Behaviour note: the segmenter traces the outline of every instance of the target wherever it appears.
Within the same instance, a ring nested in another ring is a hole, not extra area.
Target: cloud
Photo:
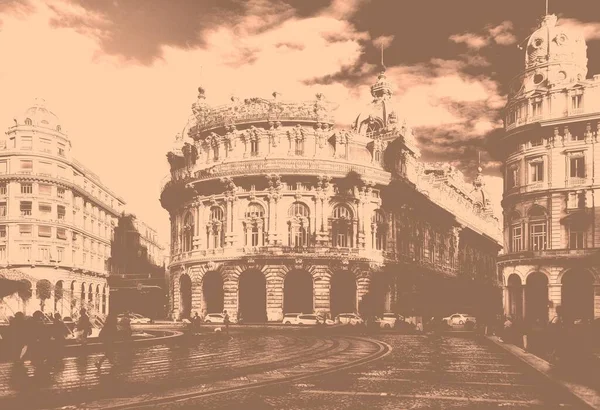
[[[354,15],[364,4],[369,2],[371,0],[333,0],[331,4],[324,14],[329,15],[336,18],[344,19],[348,19]]]
[[[391,35],[387,35],[389,36],[382,36],[378,37],[373,40],[373,45],[378,48],[384,48],[384,49],[390,46],[395,36]]]
[[[558,24],[569,29],[573,30],[577,30],[582,32],[586,41],[595,40],[600,40],[600,23],[596,22],[582,22],[579,20],[572,18],[561,18]]]
[[[488,29],[489,36],[496,44],[506,46],[514,44],[517,42],[517,38],[512,34],[513,27],[513,23],[509,21],[505,21],[500,24],[494,27]]]
[[[454,42],[459,44],[461,43],[466,44],[468,48],[478,50],[488,45],[489,43],[489,39],[482,36],[470,33],[466,33],[464,34],[456,34],[449,37],[450,40]]]
[[[517,40],[515,36],[512,34],[513,26],[512,22],[508,21],[504,21],[498,25],[494,26],[489,25],[484,28],[483,33],[469,33],[455,34],[449,37],[450,40],[458,44],[465,44],[469,50],[477,51],[494,43],[500,45],[505,46],[515,44]]]
[[[338,104],[339,125],[348,125],[372,98],[369,87],[376,80],[377,68],[373,61],[365,62],[364,52],[370,45],[370,34],[342,17],[354,14],[364,3],[340,1],[304,19],[283,2],[235,2],[229,10],[218,9],[213,16],[197,18],[201,8],[195,9],[179,19],[180,11],[159,8],[145,19],[136,13],[136,2],[91,2],[83,0],[73,3],[57,1],[48,6],[41,3],[30,13],[4,13],[0,44],[5,59],[14,63],[0,65],[0,87],[9,98],[0,99],[1,130],[10,124],[10,115],[26,108],[36,96],[45,97],[49,107],[60,117],[71,138],[75,156],[99,175],[106,185],[126,198],[129,210],[156,227],[165,242],[169,237],[168,215],[159,205],[160,181],[169,172],[165,154],[189,117],[198,85],[205,86],[209,105],[227,103],[232,94],[243,98],[255,96],[269,97],[273,91],[280,91],[282,99],[312,99],[317,91]],[[395,95],[398,113],[417,129],[425,157],[467,163],[484,144],[485,134],[498,123],[494,113],[503,102],[496,83],[487,77],[469,73],[469,55],[454,59],[432,59],[426,62],[387,68],[386,76],[396,85]],[[374,41],[390,44],[393,36],[382,36]],[[174,24],[182,25],[180,33],[170,32]],[[168,24],[159,23],[159,17],[169,20]],[[112,164],[127,164],[126,169]]]

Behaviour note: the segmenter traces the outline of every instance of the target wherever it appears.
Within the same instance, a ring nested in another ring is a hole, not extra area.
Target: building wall
[[[505,255],[501,256],[499,266],[505,288],[505,313],[531,321],[553,317],[559,304],[564,306],[571,319],[600,317],[600,290],[595,255],[600,247],[599,203],[600,152],[598,148],[598,133],[600,129],[600,114],[597,104],[600,100],[599,75],[586,80],[587,62],[585,42],[581,33],[571,33],[569,37],[563,37],[563,28],[556,24],[556,16],[545,16],[538,30],[531,36],[531,41],[551,41],[554,45],[539,58],[532,58],[532,47],[527,48],[525,69],[514,81],[506,109],[505,134],[500,140],[495,154],[504,162],[504,231]],[[577,308],[579,301],[564,296],[575,282],[587,284],[580,290],[582,300],[587,298],[586,306]],[[539,306],[534,313],[526,307],[533,304],[532,278],[537,278],[541,296],[534,298]]]
[[[495,258],[500,247],[498,221],[490,212],[479,175],[475,185],[465,183],[461,173],[446,164],[425,164],[421,162],[411,129],[391,115],[389,108],[377,113],[388,101],[388,93],[378,94],[378,90],[387,90],[385,77],[382,73],[374,87],[377,102],[368,115],[360,115],[352,130],[335,129],[328,113],[320,111],[325,103],[320,95],[314,102],[289,103],[252,99],[233,103],[238,108],[224,107],[210,108],[204,103],[204,90],[193,108],[195,117],[177,140],[177,146],[168,155],[172,173],[162,191],[161,202],[171,215],[171,245],[169,270],[171,313],[176,318],[204,311],[213,291],[223,291],[223,306],[235,318],[242,303],[244,278],[255,277],[266,289],[265,312],[268,320],[280,320],[284,312],[287,277],[300,271],[311,276],[313,294],[308,296],[314,310],[328,312],[340,309],[357,310],[360,300],[369,290],[373,275],[393,265],[400,271],[416,271],[444,277],[456,277],[467,271],[473,276],[487,276],[496,281]],[[346,281],[346,297],[334,301],[331,289]],[[217,271],[211,280],[223,284],[204,292],[205,276]],[[461,229],[478,239],[459,245]],[[298,243],[294,233],[306,229],[306,235]],[[375,118],[379,125],[366,127]],[[414,240],[405,239],[418,230]],[[236,111],[237,118],[226,117]],[[275,112],[281,121],[272,120]],[[465,257],[460,256],[460,249],[465,250]]]
[[[45,108],[44,104],[37,104],[15,119],[15,125],[7,131],[5,140],[0,143],[0,266],[19,270],[24,273],[23,279],[30,281],[35,294],[37,281],[47,279],[54,287],[57,282],[93,285],[92,300],[99,285],[101,294],[108,291],[106,262],[109,257],[113,229],[124,202],[99,181],[98,177],[71,156],[71,144],[57,117]],[[13,313],[18,308],[13,295],[9,310]],[[46,304],[44,311],[53,311],[53,304]],[[107,313],[100,308],[96,305],[92,308],[99,313]],[[71,287],[65,287],[65,294],[71,296]],[[79,290],[72,298],[79,300],[81,295]]]

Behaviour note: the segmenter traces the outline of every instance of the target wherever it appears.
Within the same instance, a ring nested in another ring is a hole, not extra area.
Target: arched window
[[[363,130],[367,136],[371,136],[378,133],[383,127],[383,122],[379,118],[375,118],[370,115],[366,120],[362,121],[358,131],[362,134]]]
[[[533,251],[545,250],[547,247],[547,221],[546,212],[544,208],[538,205],[533,205],[528,214],[529,218],[530,249]]]
[[[353,214],[350,208],[344,204],[337,204],[333,210],[332,233],[333,238],[332,242],[334,247],[353,247],[353,236],[354,226]]]
[[[509,223],[510,227],[510,252],[518,252],[523,250],[523,228],[521,220],[521,216],[519,212],[513,210],[507,219]]]
[[[26,118],[25,121],[25,125],[31,126],[32,124],[32,120],[30,118]]]
[[[387,228],[386,220],[384,214],[381,210],[377,209],[374,213],[372,219],[372,227],[373,237],[372,239],[373,243],[372,245],[374,249],[379,250],[385,250],[386,246]]]
[[[374,154],[374,160],[376,163],[380,163],[381,161],[381,152],[378,150],[376,150]]]
[[[224,214],[223,209],[217,206],[210,207],[210,219],[207,228],[207,248],[222,248],[224,244],[224,231],[225,227],[224,218]]]
[[[265,212],[263,206],[257,203],[250,203],[246,211],[244,224],[245,232],[245,246],[264,246],[264,228],[265,224],[264,217]]]
[[[189,212],[185,215],[182,230],[182,242],[183,252],[187,252],[191,251],[193,246],[194,226],[194,219],[192,214]]]
[[[251,156],[257,156],[259,152],[259,142],[258,138],[252,138],[250,142],[250,146]]]
[[[62,129],[60,125],[57,125],[56,128],[57,131],[60,132],[61,132]]]
[[[299,202],[294,202],[288,210],[288,242],[290,247],[304,247],[309,246],[310,218],[310,210],[306,204]]]
[[[304,139],[296,139],[295,142],[295,155],[304,155]]]

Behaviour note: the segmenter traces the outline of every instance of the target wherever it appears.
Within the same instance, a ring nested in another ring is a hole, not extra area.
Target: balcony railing
[[[582,177],[572,177],[567,180],[567,187],[571,187],[584,185],[587,183],[587,179]]]
[[[506,262],[514,260],[541,259],[539,258],[555,258],[559,257],[572,258],[579,258],[599,253],[600,251],[594,247],[590,249],[551,249],[535,251],[524,251],[504,254],[498,257],[498,262]]]

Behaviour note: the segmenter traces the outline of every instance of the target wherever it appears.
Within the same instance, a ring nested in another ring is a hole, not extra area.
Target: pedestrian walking
[[[67,326],[63,321],[61,316],[59,313],[55,313],[53,317],[53,322],[51,326],[50,336],[52,343],[51,347],[50,352],[51,357],[56,361],[62,357],[62,351],[64,347],[66,337],[74,334]]]
[[[120,320],[119,325],[121,329],[122,336],[126,339],[130,339],[132,335],[131,320],[128,311],[125,311],[124,314],[123,318]]]
[[[85,345],[87,342],[88,336],[90,336],[92,332],[92,325],[89,316],[88,316],[85,308],[81,308],[80,312],[80,316],[76,326],[77,332],[78,333],[77,337],[80,342]]]
[[[548,328],[548,333],[550,345],[550,363],[557,365],[565,357],[563,357],[566,352],[566,332],[564,319],[562,313],[562,306],[556,306],[556,315],[550,320]]]
[[[44,365],[47,359],[47,351],[48,343],[50,340],[50,333],[44,322],[45,315],[40,311],[36,311],[32,316],[32,318],[29,322],[30,326],[29,327],[29,353],[31,361],[34,365]]]
[[[14,317],[9,324],[9,341],[12,349],[11,355],[15,363],[22,363],[24,357],[28,349],[29,337],[29,332],[27,319],[21,311],[15,313]]]
[[[195,334],[200,332],[201,324],[201,319],[197,312],[195,312],[195,314],[193,318],[192,319],[192,333]]]
[[[114,313],[110,313],[107,317],[104,325],[101,331],[100,330],[99,338],[102,343],[104,351],[104,355],[96,362],[96,366],[99,371],[102,365],[105,360],[108,360],[112,365],[114,361],[115,346],[115,342],[118,338],[118,332],[119,334],[117,317]]]
[[[226,333],[229,337],[229,326],[230,320],[229,315],[227,312],[227,310],[224,310],[223,313],[224,317],[223,321],[225,326]]]

